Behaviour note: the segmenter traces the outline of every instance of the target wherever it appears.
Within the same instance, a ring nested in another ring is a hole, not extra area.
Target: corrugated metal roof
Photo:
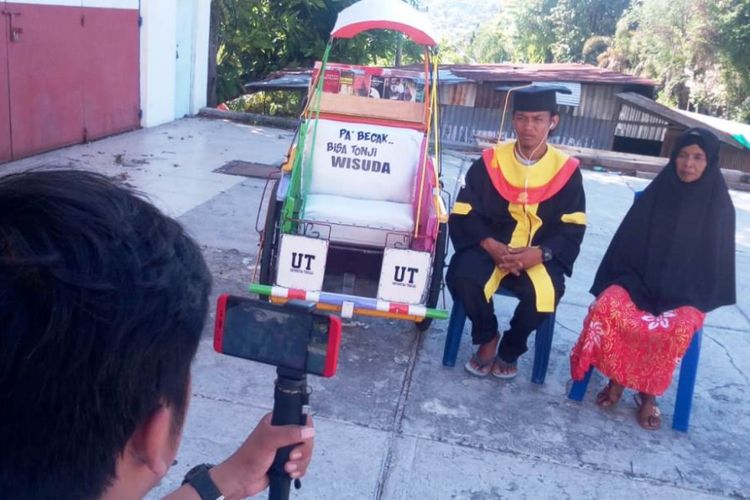
[[[702,127],[708,129],[714,133],[721,141],[739,149],[744,149],[745,145],[732,135],[734,134],[717,127],[715,122],[708,117],[694,113],[687,114],[664,105],[638,94],[631,92],[617,94],[617,98],[631,106],[642,111],[658,116],[671,124],[687,128],[694,127]]]
[[[687,116],[695,119],[725,132],[729,134],[746,148],[750,150],[750,125],[707,115],[681,110],[676,110]]]
[[[545,82],[549,81],[584,82],[606,84],[631,84],[655,87],[658,83],[653,80],[608,70],[591,65],[579,63],[531,64],[516,64],[505,63],[501,64],[441,65],[442,69],[448,69],[458,76],[477,81],[528,82]]]

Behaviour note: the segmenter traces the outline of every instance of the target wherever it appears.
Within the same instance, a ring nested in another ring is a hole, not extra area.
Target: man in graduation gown
[[[479,348],[464,367],[477,377],[492,374],[500,378],[514,378],[517,373],[517,360],[527,349],[527,337],[556,307],[564,292],[564,275],[570,276],[585,232],[585,198],[578,161],[546,143],[549,134],[559,123],[555,91],[569,91],[563,88],[530,86],[514,90],[512,124],[518,140],[486,150],[467,172],[464,186],[459,193],[449,220],[450,235],[455,251],[447,273],[446,281],[454,299],[462,302],[472,323],[472,340]],[[520,298],[507,331],[500,335],[491,297],[501,285]]]

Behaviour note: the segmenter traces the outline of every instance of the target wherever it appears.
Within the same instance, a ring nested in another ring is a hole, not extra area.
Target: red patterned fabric
[[[591,364],[609,378],[627,387],[644,393],[658,396],[664,393],[669,386],[677,363],[685,353],[695,331],[702,327],[706,315],[692,306],[684,306],[655,316],[636,307],[625,289],[614,284],[604,290],[591,305],[581,334],[571,353],[571,373],[574,380],[582,380]]]

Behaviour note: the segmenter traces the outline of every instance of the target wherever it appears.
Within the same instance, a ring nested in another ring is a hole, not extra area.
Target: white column
[[[141,14],[143,21],[140,38],[141,76],[141,107],[143,114],[141,124],[145,127],[151,127],[174,120],[175,98],[175,81],[176,65],[175,61],[176,41],[176,0],[141,0]]]

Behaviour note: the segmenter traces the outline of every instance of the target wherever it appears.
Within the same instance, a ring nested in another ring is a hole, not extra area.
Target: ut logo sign
[[[420,271],[416,268],[400,266],[395,266],[394,279],[395,282],[402,283],[405,281],[407,271],[409,274],[409,284],[414,284],[414,280],[415,274]]]
[[[315,255],[305,254],[296,252],[292,252],[292,268],[297,269],[301,269],[303,265],[303,260],[307,261],[306,262],[306,271],[310,271],[312,262],[316,258]]]

